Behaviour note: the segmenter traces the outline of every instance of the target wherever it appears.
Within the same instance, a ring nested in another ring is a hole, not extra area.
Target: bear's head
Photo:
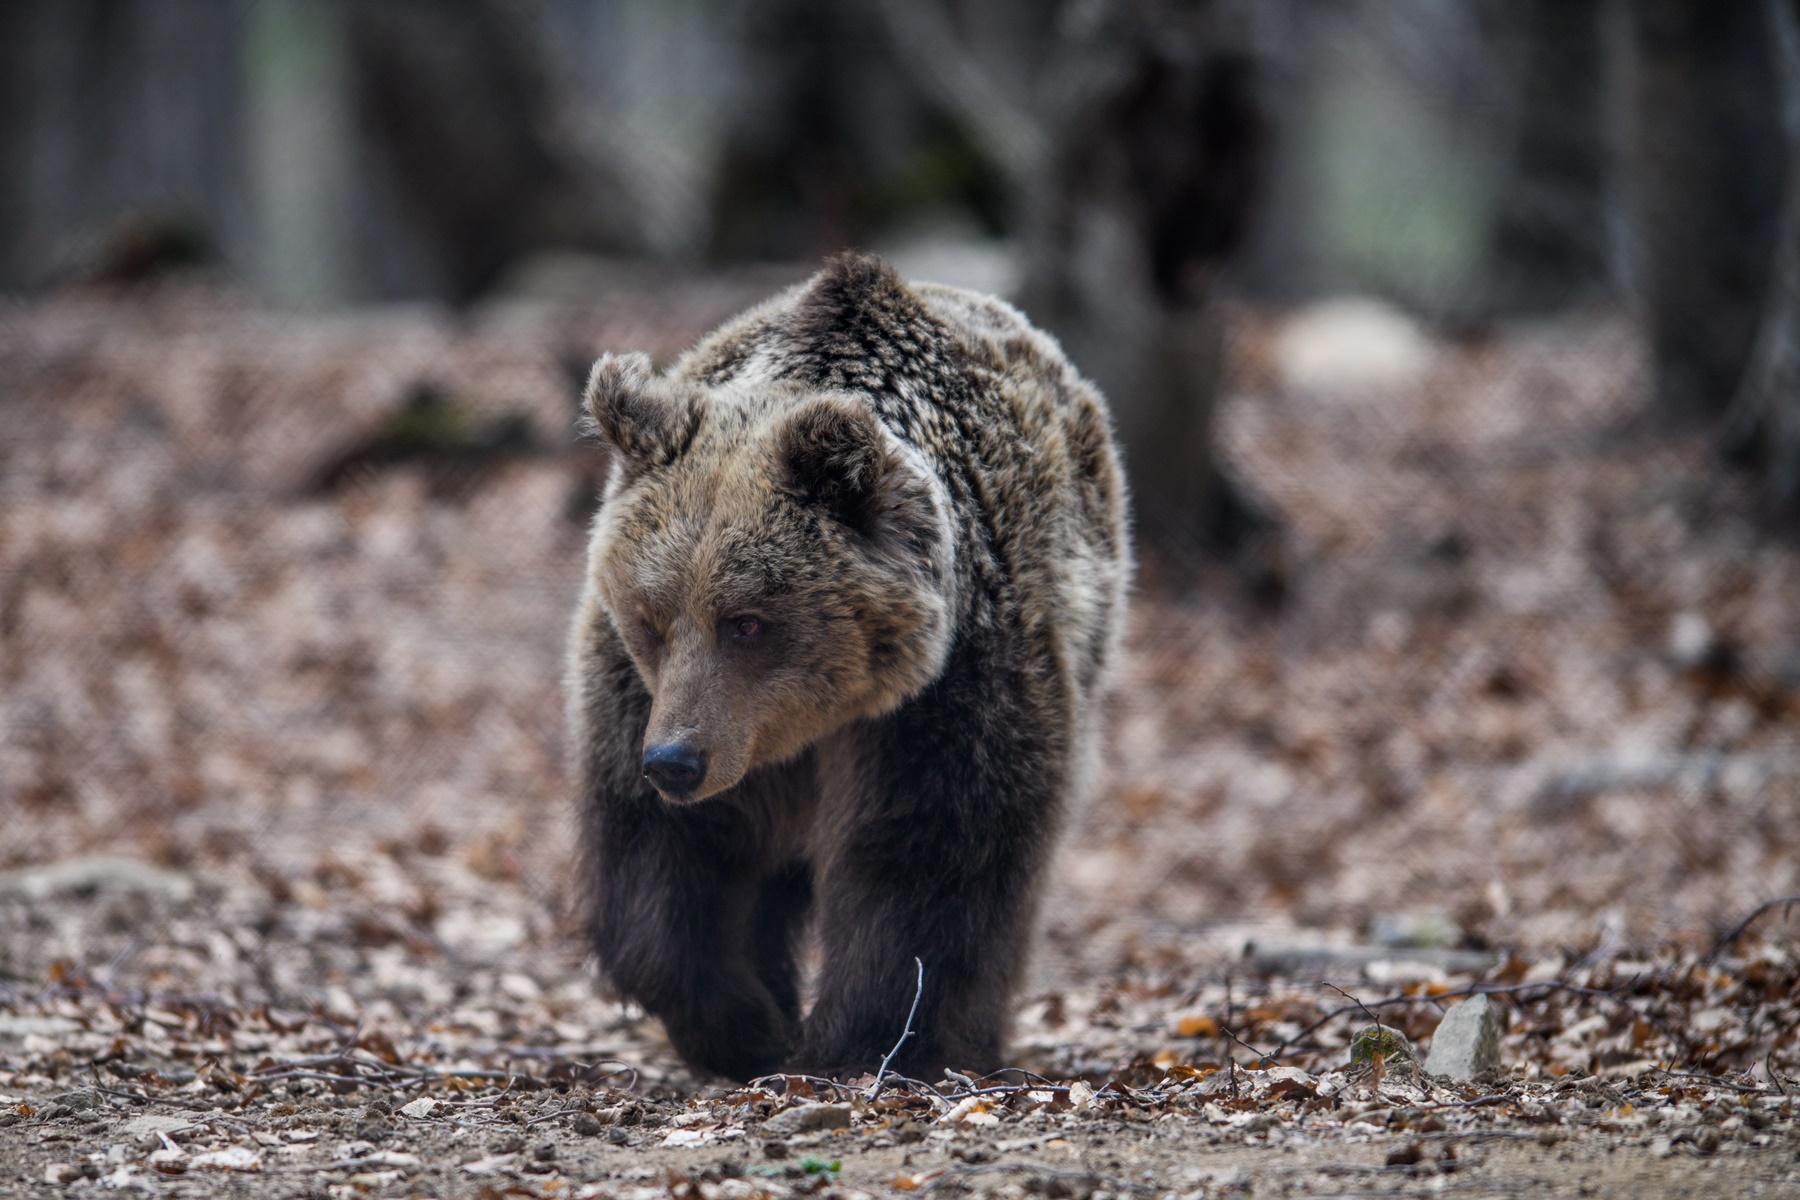
[[[944,668],[953,626],[953,540],[943,488],[924,459],[886,428],[861,399],[774,380],[714,386],[653,375],[646,355],[601,357],[586,388],[587,426],[614,450],[614,465],[594,531],[593,586],[653,700],[643,748],[645,775],[668,801],[696,802],[730,788],[756,767],[787,760],[848,722],[887,712],[927,686]]]

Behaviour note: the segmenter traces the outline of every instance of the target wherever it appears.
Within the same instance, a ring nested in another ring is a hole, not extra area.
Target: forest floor
[[[1379,378],[1321,375],[1294,322],[1240,315],[1223,434],[1234,469],[1281,521],[1283,598],[1259,602],[1223,569],[1148,553],[1113,712],[1100,793],[1075,823],[1050,888],[1034,977],[1017,1004],[1013,1071],[985,1080],[727,1087],[686,1073],[652,1022],[598,988],[575,923],[560,689],[562,650],[602,458],[570,438],[575,380],[599,349],[675,352],[758,291],[715,279],[573,308],[513,301],[455,318],[424,309],[297,317],[203,287],[71,296],[0,311],[0,1090],[0,1197],[127,1189],[171,1196],[731,1197],[949,1192],[1020,1196],[1793,1195],[1800,1191],[1800,909],[1771,902],[1800,893],[1800,549],[1699,437],[1644,426],[1642,353],[1628,325],[1602,315],[1424,347]],[[1401,1057],[1352,1067],[1351,1034],[1375,1018],[1426,1046],[1446,1006],[1480,989],[1500,1007],[1500,1071],[1470,1083],[1423,1075]]]

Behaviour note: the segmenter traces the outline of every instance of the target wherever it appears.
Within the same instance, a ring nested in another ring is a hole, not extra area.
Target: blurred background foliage
[[[0,288],[24,294],[84,280],[132,279],[203,260],[280,303],[316,305],[552,293],[573,300],[635,285],[650,271],[720,270],[755,261],[805,265],[848,245],[886,251],[907,271],[1008,294],[1054,331],[1114,398],[1148,532],[1180,546],[1267,555],[1268,518],[1214,465],[1212,409],[1220,375],[1220,297],[1293,303],[1342,292],[1373,293],[1455,336],[1477,336],[1494,321],[1628,301],[1642,315],[1654,348],[1654,412],[1715,423],[1727,452],[1763,463],[1778,500],[1800,487],[1800,422],[1790,412],[1800,365],[1800,131],[1796,0],[926,0],[13,0],[0,20]]]

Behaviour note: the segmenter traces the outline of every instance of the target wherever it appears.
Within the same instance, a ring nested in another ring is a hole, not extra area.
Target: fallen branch
[[[1708,953],[1701,961],[1710,964],[1749,929],[1757,920],[1767,913],[1781,907],[1785,911],[1800,903],[1800,894],[1771,900],[1760,905],[1717,941]]]
[[[1277,1060],[1283,1053],[1337,1018],[1355,1012],[1369,1013],[1373,1009],[1411,1004],[1432,1003],[1442,1007],[1442,1001],[1479,995],[1497,995],[1514,996],[1534,991],[1559,992],[1612,1001],[1648,1022],[1675,1045],[1681,1045],[1683,1041],[1657,1019],[1630,1006],[1616,993],[1643,982],[1643,977],[1635,977],[1611,991],[1554,981],[1544,981],[1498,986],[1476,983],[1463,988],[1428,996],[1400,994],[1366,1002],[1360,1001],[1333,1009],[1282,1042],[1268,1057]],[[1330,984],[1321,981],[1323,985],[1341,991]]]
[[[873,1102],[879,1095],[890,1063],[906,1040],[914,1035],[913,1022],[922,995],[923,983],[923,969],[922,958],[915,956],[915,963],[917,967],[917,979],[914,997],[900,1037],[881,1062],[876,1077],[865,1098],[866,1102]]]

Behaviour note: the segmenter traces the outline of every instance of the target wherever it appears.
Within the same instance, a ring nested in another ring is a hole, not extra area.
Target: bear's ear
[[[654,376],[649,356],[639,353],[601,355],[591,371],[583,396],[585,415],[580,427],[583,433],[598,436],[627,458],[644,462],[667,463],[682,454],[692,437],[700,417],[697,396],[670,381]]]
[[[928,482],[908,464],[871,411],[853,400],[820,396],[805,403],[786,420],[777,438],[778,482],[782,490],[804,503],[824,509],[831,517],[869,538],[879,550],[917,550],[936,540],[936,523]]]

